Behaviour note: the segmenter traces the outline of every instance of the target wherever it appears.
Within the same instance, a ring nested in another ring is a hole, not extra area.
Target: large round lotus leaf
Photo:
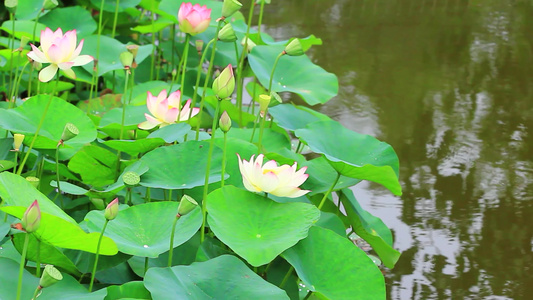
[[[73,7],[55,8],[46,15],[40,18],[39,22],[45,25],[55,31],[57,28],[61,28],[64,33],[70,30],[76,29],[77,39],[78,37],[78,44],[82,38],[91,34],[97,30],[97,23],[92,17],[90,12],[80,6],[71,6]],[[82,49],[82,54],[86,54],[85,53]],[[36,34],[40,35],[40,31]]]
[[[160,138],[149,138],[151,139],[131,140],[113,140],[105,141],[103,144],[107,146],[116,150],[124,152],[134,156],[140,153],[144,153],[152,150],[160,146],[165,144],[164,140]]]
[[[204,141],[200,142],[191,140],[180,144],[158,148],[144,155],[141,159],[149,168],[148,172],[142,175],[140,184],[147,187],[152,187],[170,189],[186,189],[204,185],[207,160],[209,149],[209,142]],[[221,180],[221,176],[222,150],[216,147],[213,150],[209,179],[209,183],[217,182]]]
[[[172,124],[156,130],[149,135],[148,134],[148,138],[159,138],[163,139],[167,143],[172,143],[181,139],[190,131],[191,127],[188,123],[177,123],[176,124]]]
[[[0,198],[3,199],[4,203],[10,206],[16,206],[29,207],[35,199],[37,200],[41,211],[56,216],[73,224],[77,224],[77,222],[43,194],[24,178],[18,175],[13,174],[9,172],[2,172],[0,175]]]
[[[102,0],[105,2],[104,3],[103,10],[109,12],[115,12],[117,3],[118,3],[118,12],[123,12],[125,8],[130,8],[134,7],[139,4],[142,0],[123,0],[119,1],[113,0]],[[101,0],[90,0],[90,1],[93,5],[99,9],[101,6]]]
[[[399,160],[394,150],[389,144],[380,141],[368,135],[360,134],[345,128],[339,123],[335,121],[320,121],[308,124],[305,128],[296,130],[295,135],[305,142],[314,152],[324,154],[325,156],[339,173],[346,176],[363,180],[368,180],[380,183],[396,195],[401,195],[402,192],[398,177],[399,171]]]
[[[293,247],[281,254],[295,269],[299,277],[308,289],[317,293],[328,299],[386,299],[384,278],[380,270],[366,254],[349,240],[338,235],[332,231],[314,225],[309,231],[309,235]]]
[[[0,257],[0,283],[0,291],[1,299],[16,299],[17,290],[16,287],[18,283],[19,262],[15,262],[15,261],[5,257]],[[34,276],[29,272],[27,270],[23,270],[22,286],[21,295],[21,299],[31,299],[33,292],[35,288],[39,283],[39,279]]]
[[[41,0],[19,0],[18,3],[15,13],[15,18],[18,20],[31,20],[35,18],[38,14],[42,7],[43,1]],[[44,11],[45,14],[48,11]],[[43,16],[43,14],[40,15]]]
[[[149,292],[141,281],[132,281],[119,286],[111,286],[107,287],[107,296],[103,299],[106,300],[132,299],[152,299],[152,298]]]
[[[276,299],[289,299],[285,292],[277,287],[267,282],[252,271],[240,260],[237,257],[229,255],[223,255],[204,262],[196,262],[188,266],[177,266],[169,268],[150,268],[147,273],[145,279],[145,286],[151,293],[154,300],[179,299],[194,299],[198,300],[209,299],[228,299],[243,300],[252,299],[256,300],[263,299],[267,300]]]
[[[119,250],[124,253],[138,256],[155,258],[162,253],[169,250],[170,238],[172,223],[177,214],[178,202],[152,202],[131,207],[120,211],[116,218],[108,223],[105,232],[105,236],[112,238],[117,244]],[[199,207],[190,213],[180,218],[176,225],[174,241],[174,247],[181,245],[191,238],[200,228],[202,221],[202,215]],[[103,227],[105,219],[103,211],[91,211],[86,215],[87,226],[90,231],[100,232]]]
[[[78,128],[79,134],[75,137],[65,142],[60,151],[74,154],[75,149],[80,149],[84,144],[92,142],[96,137],[96,129],[93,122],[85,113],[75,106],[58,97],[53,97],[48,111],[35,143],[34,148],[39,149],[55,149],[58,142],[61,138],[64,128],[67,123],[72,123]],[[33,136],[41,119],[46,106],[51,96],[42,94],[30,98],[17,108],[8,110],[0,109],[0,127],[15,132]]]
[[[57,247],[71,249],[80,250],[92,253],[96,252],[97,245],[100,233],[86,233],[78,224],[73,224],[53,215],[41,211],[41,220],[39,228],[33,234],[42,241]],[[100,254],[105,255],[114,255],[118,252],[116,244],[109,238],[104,236],[101,242],[100,250]],[[27,208],[18,206],[7,206],[0,208],[1,210],[18,218],[22,219],[24,213]]]
[[[294,245],[300,240],[306,237],[309,229],[320,217],[320,211],[313,205],[302,203],[278,203],[259,195],[231,186],[226,186],[209,194],[207,200],[208,222],[211,229],[219,239],[253,266],[260,266],[268,263],[285,250]]]
[[[244,188],[243,182],[239,167],[239,163],[237,153],[244,159],[248,160],[252,155],[257,154],[257,146],[246,141],[240,139],[234,138],[227,138],[226,147],[226,165],[225,172],[230,175],[228,179],[225,180],[225,184]],[[224,139],[215,139],[215,143],[221,150],[224,146]]]
[[[334,74],[326,72],[324,69],[312,63],[310,59],[305,55],[299,56],[290,56],[286,55],[281,57],[279,61],[273,77],[272,91],[279,92],[285,91],[297,93],[307,103],[312,105],[325,103],[338,94],[338,79]],[[284,45],[268,46],[255,46],[248,57],[251,68],[263,86],[268,87],[273,64],[277,57],[284,49]]]
[[[330,118],[309,108],[292,104],[282,104],[269,108],[268,112],[274,117],[274,121],[281,127],[285,129],[293,131],[297,129],[304,128],[307,124],[318,121],[326,120],[330,120]]]
[[[35,37],[38,42],[40,39],[40,31],[45,29],[47,27],[40,23],[35,23],[34,21],[24,20],[18,20],[14,22],[15,24],[15,28],[14,35],[17,39],[21,39],[24,36],[33,41],[33,33],[35,27]],[[2,23],[0,29],[10,34],[13,34],[13,21],[8,20]]]

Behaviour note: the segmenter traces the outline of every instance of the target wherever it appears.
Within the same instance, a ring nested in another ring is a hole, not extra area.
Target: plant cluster
[[[247,19],[240,11],[242,4],[237,0],[185,2],[178,0],[75,0],[5,0],[0,56],[3,101],[0,105],[0,299],[225,299],[385,299],[385,285],[380,265],[392,268],[400,255],[392,246],[392,234],[380,219],[371,215],[360,206],[349,188],[364,180],[374,181],[400,196],[398,158],[391,146],[370,136],[352,131],[308,106],[325,103],[338,93],[337,77],[311,62],[304,52],[322,41],[314,36],[277,41],[261,30],[266,0],[251,0]],[[284,102],[281,92],[298,94],[307,106]],[[365,252],[354,244],[354,236],[369,243],[377,256]],[[253,11],[260,11],[255,24]]]

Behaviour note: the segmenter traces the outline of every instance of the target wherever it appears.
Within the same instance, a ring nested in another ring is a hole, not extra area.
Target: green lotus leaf
[[[44,16],[39,19],[39,22],[45,25],[55,31],[57,28],[61,28],[64,34],[67,31],[75,29],[77,34],[78,44],[82,38],[91,34],[97,30],[97,23],[92,17],[90,12],[80,6],[70,6],[72,7],[56,8],[54,9]],[[38,31],[36,35],[40,35],[40,31]],[[84,49],[81,54],[85,54]]]

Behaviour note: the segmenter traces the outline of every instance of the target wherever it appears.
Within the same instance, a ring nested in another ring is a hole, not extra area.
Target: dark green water
[[[387,273],[388,298],[396,299],[533,299],[533,1],[527,0],[292,0],[272,0],[272,4],[266,6],[264,22],[266,31],[278,39],[314,34],[323,39],[324,45],[312,48],[308,53],[314,62],[338,76],[340,84],[339,96],[319,109],[352,130],[372,135],[391,144],[397,151],[401,164],[400,174],[404,192],[403,197],[395,197],[378,186],[370,184],[355,187],[356,195],[365,208],[383,219],[395,233],[395,248],[403,252],[397,267]]]

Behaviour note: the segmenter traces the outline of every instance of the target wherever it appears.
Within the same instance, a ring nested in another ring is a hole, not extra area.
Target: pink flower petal
[[[43,52],[42,52],[36,47],[32,44],[29,45],[32,47],[32,51],[31,51],[26,55],[35,61],[39,62],[40,63],[47,63],[49,62],[47,58]]]
[[[44,53],[47,54],[47,55],[51,63],[56,64],[60,63],[62,58],[62,51],[57,45],[53,44],[49,47],[49,48],[47,52]]]
[[[153,128],[162,123],[158,120],[154,118],[148,114],[144,113],[146,118],[148,120],[139,124],[138,123],[138,128],[145,130],[149,130]]]

